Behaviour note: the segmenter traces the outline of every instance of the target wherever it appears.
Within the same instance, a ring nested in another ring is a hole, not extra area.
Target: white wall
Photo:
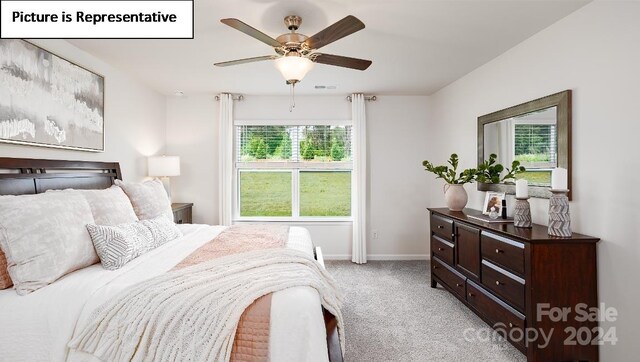
[[[422,136],[428,132],[427,125],[428,97],[392,97],[382,96],[375,102],[367,103],[369,150],[369,233],[368,252],[372,258],[425,258],[427,253],[427,225],[425,208],[428,204],[426,184],[427,178],[419,164],[426,157],[427,145]],[[180,155],[182,162],[182,175],[173,179],[174,200],[194,203],[194,222],[217,224],[218,218],[217,201],[218,175],[217,171],[218,157],[217,147],[218,105],[211,94],[178,98],[169,98],[167,102],[167,154]],[[235,103],[235,118],[243,120],[327,120],[342,120],[351,118],[350,103],[341,96],[305,96],[296,98],[296,109],[289,113],[289,97],[247,95],[244,101]],[[328,258],[351,258],[351,223],[298,224],[309,228],[315,243],[321,247]],[[372,230],[378,230],[378,239],[371,239]]]
[[[105,76],[105,153],[96,153],[0,143],[0,156],[11,157],[103,161],[120,161],[124,179],[130,181],[138,181],[146,176],[146,156],[161,153],[164,147],[166,130],[165,125],[165,97],[154,91],[95,57],[62,40],[38,40],[33,42],[43,48],[97,73]]]
[[[434,161],[443,162],[451,152],[457,152],[461,158],[463,167],[474,167],[476,158],[476,123],[479,116],[533,99],[567,89],[573,89],[573,199],[571,206],[573,231],[603,238],[598,247],[598,288],[600,301],[617,308],[620,317],[616,323],[600,323],[605,327],[616,326],[619,340],[617,346],[606,345],[601,348],[601,361],[622,361],[632,359],[640,353],[637,328],[640,318],[637,302],[640,298],[640,287],[635,277],[640,271],[640,197],[637,192],[640,181],[640,160],[638,146],[640,123],[638,104],[640,97],[640,2],[594,2],[582,8],[433,95],[431,100],[433,109],[431,136]],[[532,212],[535,223],[546,224],[548,201],[541,199],[532,199]],[[480,208],[484,195],[472,185],[465,187],[470,195],[469,207]],[[433,205],[444,205],[440,182],[430,181]]]

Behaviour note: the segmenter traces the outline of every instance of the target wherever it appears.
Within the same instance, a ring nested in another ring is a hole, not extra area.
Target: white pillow
[[[90,237],[86,229],[86,225],[94,222],[90,207],[86,199],[81,194],[67,193],[45,193],[36,195],[0,196],[0,244],[6,256],[9,274],[19,295],[26,295],[53,282],[63,276],[71,272],[93,264],[99,261]]]
[[[108,270],[115,270],[121,268],[130,261],[147,252],[154,249],[167,242],[182,236],[182,234],[172,221],[163,216],[150,220],[144,220],[132,223],[115,226],[105,226],[90,224],[86,226],[104,268]]]
[[[72,192],[81,194],[86,198],[91,208],[95,224],[111,226],[116,225],[130,223],[134,222],[138,220],[130,200],[121,188],[114,185],[107,189],[93,190],[72,189],[58,190],[48,190],[47,193],[54,192]]]
[[[170,201],[161,181],[157,179],[152,180],[139,183],[133,183],[123,182],[119,180],[115,180],[115,184],[123,189],[123,190],[129,198],[132,204],[138,219],[143,220],[153,219],[160,216],[164,216],[173,221],[173,214]]]

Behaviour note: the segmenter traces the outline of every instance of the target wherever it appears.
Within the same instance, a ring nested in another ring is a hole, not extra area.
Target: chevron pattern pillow
[[[132,260],[170,241],[183,235],[172,221],[163,216],[153,219],[140,221],[132,223],[113,226],[108,226],[92,224],[87,224],[87,228],[103,267],[108,270],[116,270],[122,267]]]

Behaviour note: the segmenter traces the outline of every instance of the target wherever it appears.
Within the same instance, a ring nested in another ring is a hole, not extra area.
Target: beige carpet
[[[327,261],[327,268],[339,282],[345,294],[345,305],[343,311],[346,327],[346,361],[510,361],[526,361],[525,356],[505,341],[498,338],[489,338],[493,334],[487,325],[454,297],[439,286],[435,289],[430,288],[429,264],[424,261],[373,261],[363,265],[358,265],[345,261]]]

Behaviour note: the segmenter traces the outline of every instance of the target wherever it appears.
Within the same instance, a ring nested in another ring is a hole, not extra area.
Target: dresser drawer
[[[436,255],[449,265],[453,265],[454,249],[454,245],[451,243],[443,239],[438,236],[433,235],[431,238],[431,249],[434,255]]]
[[[432,266],[432,273],[436,276],[443,282],[455,293],[460,297],[463,298],[465,297],[465,282],[466,278],[462,275],[451,268],[444,263],[439,260],[438,258],[434,257],[431,262]]]
[[[496,293],[506,301],[520,310],[524,310],[525,302],[525,282],[523,279],[504,270],[500,270],[500,268],[484,260],[482,261],[482,284]]]
[[[525,317],[520,313],[486,291],[481,287],[470,281],[467,281],[467,289],[466,300],[476,311],[487,319],[492,327],[501,332],[505,338],[512,336],[520,340],[510,340],[514,343],[518,345],[521,350],[525,349],[524,338],[519,338],[524,335],[525,321]],[[510,332],[515,329],[521,330]]]
[[[485,232],[482,232],[481,237],[481,248],[483,258],[491,261],[498,265],[521,275],[524,275],[524,245],[520,243],[510,240],[500,236]]]
[[[453,240],[452,235],[453,237],[453,221],[436,215],[432,214],[430,220],[431,231],[435,234],[439,236],[448,241],[452,242]]]

